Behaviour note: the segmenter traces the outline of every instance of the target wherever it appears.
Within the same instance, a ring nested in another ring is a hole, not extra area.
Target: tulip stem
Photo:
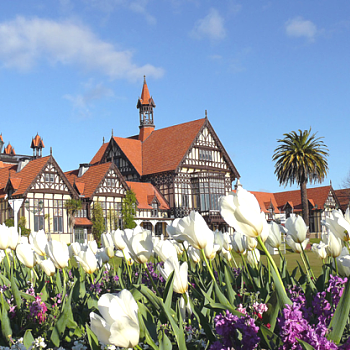
[[[204,249],[201,249],[202,256],[205,263],[208,269],[212,279],[216,284],[216,279],[215,279],[212,269],[211,269],[205,254]]]
[[[283,284],[279,271],[273,259],[267,249],[260,236],[258,236],[257,239],[271,264],[276,274],[279,284],[286,296],[287,296],[284,285]]]
[[[137,345],[133,348],[136,349],[142,350],[142,348],[138,345]]]
[[[125,261],[127,268],[129,279],[131,285],[132,285],[132,281],[131,277],[130,268],[125,254],[124,250],[122,250]]]
[[[334,260],[336,271],[337,276],[338,274],[338,265],[337,260],[335,257]]]
[[[233,253],[231,249],[230,253],[232,257],[232,259],[234,263],[236,268],[238,269],[238,266],[236,261],[233,255]]]
[[[310,265],[308,258],[303,247],[301,243],[300,244],[302,250],[302,254],[304,255],[307,265],[308,271],[309,276],[313,278],[315,281],[315,277],[311,268]]]
[[[152,276],[151,275],[148,268],[147,263],[144,263],[144,266],[148,275],[149,278],[156,293],[158,297],[162,298],[162,297],[156,285],[155,284],[155,283]]]
[[[244,266],[248,276],[249,276],[250,281],[255,292],[256,292],[255,284],[254,283],[253,279],[248,268],[248,266],[245,259],[244,258],[243,253],[241,253],[241,258],[243,262]]]

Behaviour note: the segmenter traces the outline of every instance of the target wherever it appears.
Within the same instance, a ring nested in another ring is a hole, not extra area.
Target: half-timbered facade
[[[31,160],[25,159],[14,165],[6,166],[0,169],[0,182],[1,186],[0,197],[0,222],[4,223],[7,219],[14,218],[14,213],[9,204],[9,199],[22,199],[23,201],[17,217],[25,217],[26,227],[32,231],[45,230],[45,232],[50,233],[52,238],[65,241],[68,243],[72,241],[69,232],[68,216],[63,203],[72,198],[77,198],[77,193],[68,181],[60,168],[54,158],[51,155],[46,157],[41,157]]]
[[[182,217],[189,214],[191,210],[198,210],[213,228],[219,228],[225,224],[219,213],[218,202],[219,197],[228,193],[231,189],[233,180],[239,178],[239,174],[211,125],[207,117],[190,122],[177,125],[155,131],[153,112],[155,106],[154,99],[150,96],[146,81],[144,81],[142,92],[137,104],[140,119],[139,134],[128,138],[112,137],[109,142],[103,144],[89,164],[102,164],[106,162],[113,162],[119,169],[125,180],[152,184],[164,197],[170,207],[169,214],[171,218]]]

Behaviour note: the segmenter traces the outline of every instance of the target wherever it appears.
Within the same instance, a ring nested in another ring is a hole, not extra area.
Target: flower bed
[[[233,233],[212,232],[198,213],[193,212],[187,217],[176,221],[167,229],[171,239],[165,241],[152,237],[150,232],[138,227],[133,230],[120,230],[102,235],[102,248],[98,249],[96,241],[85,245],[74,243],[68,247],[63,243],[48,240],[44,232],[32,233],[26,242],[14,230],[0,225],[0,255],[2,259],[0,278],[0,316],[1,328],[0,349],[112,349],[123,348],[146,349],[245,349],[308,349],[350,349],[349,333],[350,285],[347,278],[350,273],[350,257],[348,249],[348,236],[343,232],[350,227],[349,212],[344,217],[335,211],[325,224],[330,232],[311,248],[323,264],[322,273],[315,277],[304,250],[308,241],[306,237],[307,229],[301,218],[292,216],[286,223],[287,241],[300,256],[300,266],[289,273],[286,258],[281,254],[277,263],[269,254],[265,244],[279,249],[281,242],[281,227],[276,224],[267,224],[254,197],[242,188],[235,193],[220,199],[222,217],[237,231]],[[260,253],[266,254],[266,265],[260,262]],[[238,265],[234,258],[238,253],[242,259]]]

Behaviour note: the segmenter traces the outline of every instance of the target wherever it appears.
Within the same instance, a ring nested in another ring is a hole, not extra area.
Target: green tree
[[[82,203],[80,199],[76,199],[72,198],[73,199],[66,200],[64,204],[65,209],[67,210],[68,216],[68,220],[70,228],[71,233],[73,234],[73,230],[75,222],[75,218],[74,216],[75,212],[81,209],[82,209]]]
[[[26,227],[26,218],[23,216],[21,216],[18,222],[18,225],[21,231],[21,235],[24,236],[28,237],[31,232],[31,230],[27,228]]]
[[[136,213],[136,206],[137,202],[136,195],[131,189],[126,192],[126,195],[123,201],[122,210],[123,222],[124,228],[129,228],[131,229],[136,227],[136,224],[134,220]]]
[[[284,134],[284,138],[276,141],[281,144],[275,150],[272,159],[276,162],[275,167],[275,173],[280,184],[291,185],[295,183],[300,186],[302,209],[302,216],[307,226],[309,226],[309,213],[307,193],[306,187],[308,182],[322,182],[327,174],[328,168],[327,158],[328,154],[328,150],[321,137],[316,137],[316,133],[311,134],[311,129],[302,131],[299,128],[298,133],[294,131]]]
[[[14,220],[13,218],[9,218],[4,221],[6,222],[4,222],[7,227],[13,227],[14,225]]]
[[[93,203],[92,214],[92,223],[93,221],[92,231],[95,239],[98,243],[100,240],[101,234],[106,230],[105,226],[105,222],[103,212],[103,210],[101,205],[98,201]]]

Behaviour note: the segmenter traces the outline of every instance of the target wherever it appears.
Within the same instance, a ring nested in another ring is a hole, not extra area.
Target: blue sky
[[[350,133],[350,4],[347,0],[287,1],[125,0],[19,0],[1,2],[0,9],[0,128],[6,146],[10,142],[18,154],[31,154],[30,141],[38,132],[45,144],[44,156],[51,150],[63,171],[77,168],[80,163],[89,162],[102,143],[103,137],[109,141],[112,129],[115,136],[127,137],[138,133],[139,118],[136,104],[141,92],[144,74],[156,105],[154,114],[156,129],[205,117],[206,109],[208,118],[240,174],[243,186],[249,190],[275,192],[297,188],[297,186],[280,187],[274,173],[273,153],[284,133],[312,128],[323,139],[329,150],[329,173],[322,185],[328,185],[331,180],[335,189],[342,188],[342,182],[349,172],[348,141]]]

